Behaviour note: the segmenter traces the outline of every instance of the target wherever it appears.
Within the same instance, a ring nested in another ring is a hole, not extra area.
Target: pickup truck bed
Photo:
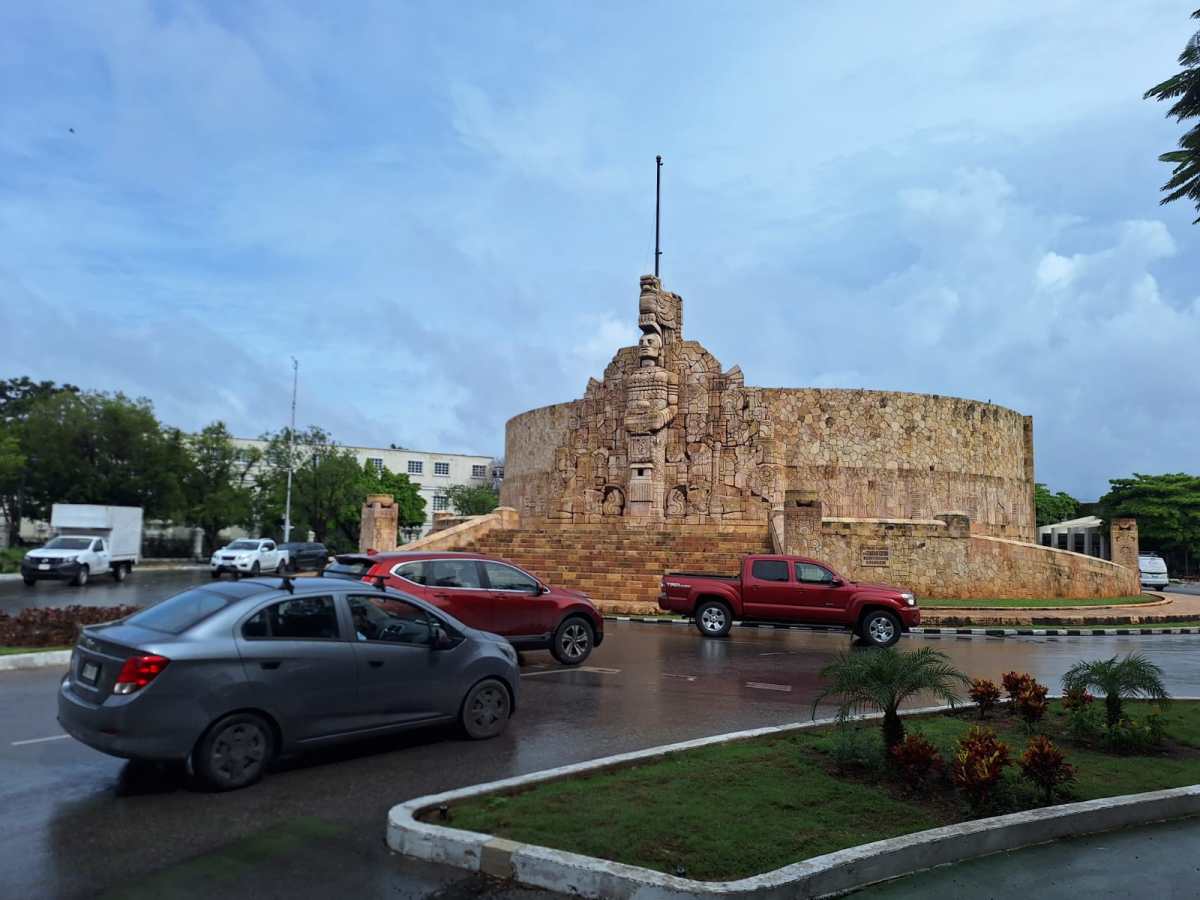
[[[717,573],[697,572],[668,572],[665,577],[683,577],[702,578],[718,580],[725,580],[735,582],[740,580],[740,575],[726,575]]]

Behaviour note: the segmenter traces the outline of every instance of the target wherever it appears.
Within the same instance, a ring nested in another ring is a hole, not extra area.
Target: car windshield
[[[240,540],[230,544],[227,549],[234,550],[253,550],[258,549],[259,545],[258,541]]]
[[[91,546],[92,538],[73,537],[56,537],[44,545],[44,549],[86,550]]]
[[[221,609],[245,595],[243,591],[222,590],[218,591],[197,588],[185,591],[133,615],[125,623],[153,630],[173,634],[179,634]]]

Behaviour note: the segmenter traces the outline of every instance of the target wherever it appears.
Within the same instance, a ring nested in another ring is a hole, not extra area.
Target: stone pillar
[[[783,513],[784,524],[783,537],[785,552],[791,555],[802,555],[813,550],[819,539],[821,531],[823,514],[823,505],[816,490],[786,490],[785,495]]]
[[[1113,518],[1110,523],[1110,536],[1111,558],[1113,562],[1137,572],[1139,568],[1138,560],[1139,546],[1137,523],[1135,518],[1129,517]]]
[[[359,546],[360,552],[371,550],[386,552],[395,550],[397,546],[398,518],[398,509],[394,502],[394,496],[387,494],[370,494],[362,507]]]

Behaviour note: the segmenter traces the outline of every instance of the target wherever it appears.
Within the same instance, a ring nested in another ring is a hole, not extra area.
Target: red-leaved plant
[[[1058,789],[1074,780],[1075,772],[1074,767],[1066,761],[1061,751],[1043,734],[1030,739],[1028,746],[1019,763],[1023,775],[1042,790],[1046,803],[1053,803],[1055,793]]]
[[[971,700],[978,705],[980,719],[986,718],[987,714],[1000,699],[1000,691],[995,683],[987,679],[973,679],[968,693]]]
[[[982,726],[975,726],[959,740],[951,770],[951,778],[973,807],[977,809],[986,805],[991,799],[997,785],[1003,777],[1003,768],[1010,764],[1008,746],[998,739],[994,731]]]
[[[1032,677],[1026,673],[1018,673],[1014,671],[1006,672],[1002,677],[1002,683],[1004,688],[1008,695],[1010,701],[1015,701],[1023,686],[1033,681]]]
[[[921,784],[937,774],[943,769],[943,760],[936,746],[918,734],[909,734],[900,742],[892,747],[889,752],[892,763],[909,782]]]
[[[1074,688],[1066,692],[1063,698],[1062,705],[1065,710],[1070,711],[1077,709],[1082,709],[1094,702],[1094,696],[1085,689],[1079,688]]]
[[[1047,687],[1030,678],[1020,685],[1018,692],[1014,700],[1015,709],[1024,721],[1030,732],[1043,717],[1047,709]]]

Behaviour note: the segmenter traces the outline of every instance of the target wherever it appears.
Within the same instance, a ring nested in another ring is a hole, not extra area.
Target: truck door
[[[794,566],[798,598],[797,605],[804,620],[816,624],[826,623],[837,624],[845,624],[845,608],[849,592],[840,586],[835,586],[836,577],[832,571],[818,564],[806,562],[796,562]]]
[[[791,578],[790,567],[787,560],[781,559],[751,559],[748,571],[744,574],[742,586],[744,611],[748,617],[764,619],[791,620],[798,618],[797,605],[799,599],[797,585]]]
[[[92,545],[92,551],[95,562],[91,569],[95,572],[100,572],[107,571],[111,565],[111,555],[106,542],[102,539],[96,539]]]

